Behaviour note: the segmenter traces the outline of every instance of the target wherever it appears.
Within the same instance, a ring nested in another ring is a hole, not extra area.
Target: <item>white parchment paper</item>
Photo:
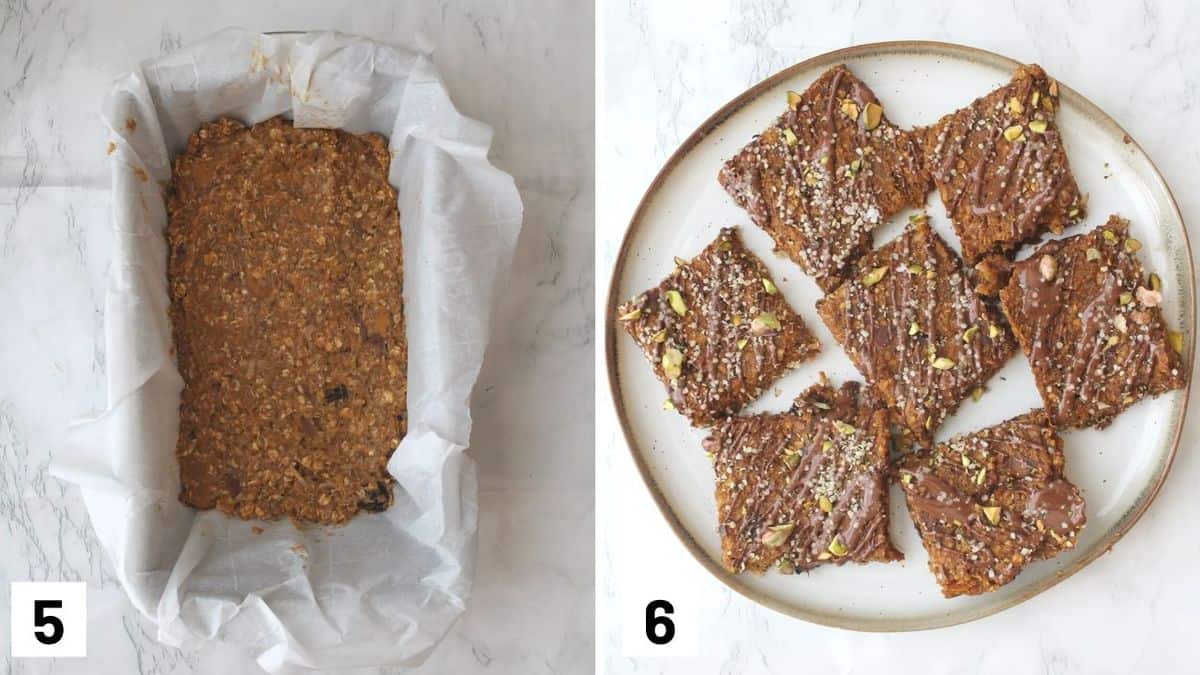
[[[510,264],[523,212],[512,178],[488,163],[491,128],[458,114],[426,53],[406,51],[360,38],[330,33],[275,36],[228,29],[177,53],[149,62],[117,83],[104,105],[103,119],[111,131],[114,254],[105,303],[108,409],[72,429],[72,446],[59,454],[51,472],[79,486],[95,530],[133,604],[158,625],[158,639],[173,645],[218,639],[246,645],[268,672],[386,664],[419,665],[463,610],[471,586],[477,511],[474,463],[464,454],[470,434],[469,398],[484,356],[494,289]],[[398,190],[404,253],[404,296],[408,341],[408,432],[387,467],[397,481],[395,506],[382,514],[362,514],[341,528],[298,528],[289,522],[251,523],[188,508],[178,501],[180,483],[174,454],[182,383],[173,360],[167,310],[164,187],[171,178],[171,160],[201,123],[225,115],[252,124],[279,114],[290,114],[299,126],[338,127],[354,133],[373,131],[390,137],[392,183]]]

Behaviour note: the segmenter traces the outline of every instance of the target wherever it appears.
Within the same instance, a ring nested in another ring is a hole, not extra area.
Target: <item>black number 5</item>
[[[45,615],[44,610],[49,609],[62,609],[62,601],[56,600],[34,600],[34,636],[41,644],[50,645],[58,643],[63,638],[64,627],[62,622],[58,617]],[[49,627],[48,633],[36,629]]]
[[[675,632],[675,626],[672,620],[666,616],[674,613],[673,605],[665,600],[653,600],[646,607],[646,635],[649,641],[657,645],[665,645],[673,639]],[[661,609],[663,616],[657,614]]]

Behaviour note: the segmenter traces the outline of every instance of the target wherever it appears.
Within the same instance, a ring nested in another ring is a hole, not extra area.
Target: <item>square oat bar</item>
[[[1000,291],[1001,305],[1031,365],[1045,407],[1057,425],[1070,427],[1107,426],[1117,414],[1145,396],[1153,396],[1185,386],[1187,377],[1180,357],[1183,335],[1167,331],[1161,311],[1161,282],[1155,274],[1147,278],[1135,253],[1142,245],[1129,236],[1128,221],[1112,215],[1106,224],[1090,232],[1043,245],[1029,259],[1016,263],[1005,288]]]
[[[778,249],[795,262],[827,292],[838,286],[848,266],[872,246],[871,231],[903,208],[923,205],[931,182],[921,160],[920,136],[892,125],[872,91],[845,67],[838,65],[825,73],[802,94],[788,92],[788,110],[724,165],[717,178],[736,203],[748,211],[754,223],[769,233]]]
[[[1035,240],[1048,230],[1057,234],[1083,216],[1084,199],[1080,196],[1055,119],[1058,102],[1058,85],[1037,65],[1019,67],[1011,82],[938,121],[925,132],[924,163],[929,170],[960,240],[964,258],[971,267],[990,254],[1011,255],[1021,244]]]
[[[1013,580],[1028,562],[1049,558],[1063,550],[1073,548],[1086,519],[1084,498],[1077,487],[1064,479],[1062,441],[1044,410],[1039,409],[904,457],[897,467],[910,513],[929,556],[929,565],[945,596],[975,595],[995,590]]]
[[[781,375],[818,352],[820,346],[799,315],[794,312],[778,290],[763,263],[744,247],[735,229],[723,229],[717,239],[690,261],[677,258],[675,270],[656,287],[621,305],[618,318],[648,358],[660,380],[667,386],[670,395],[664,406],[678,410],[696,426],[709,426],[722,416],[735,414]]]
[[[717,482],[716,496],[724,566],[733,573],[748,571],[761,574],[775,564],[785,573],[808,570],[823,564],[882,562],[903,559],[889,539],[888,478],[889,428],[886,409],[860,390],[858,383],[846,383],[837,391],[823,381],[800,395],[791,413],[728,418],[716,426],[704,446],[712,453]]]
[[[895,420],[904,426],[918,442],[928,445],[934,432],[961,401],[988,380],[1016,350],[1013,339],[992,310],[973,292],[959,258],[929,226],[924,216],[915,216],[903,234],[860,260],[856,275],[817,303],[819,313],[847,355],[892,410]]]

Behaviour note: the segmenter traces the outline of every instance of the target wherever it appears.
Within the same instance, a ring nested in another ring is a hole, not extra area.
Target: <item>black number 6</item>
[[[58,617],[44,615],[44,609],[62,609],[62,600],[34,600],[34,636],[41,644],[52,645],[57,643],[63,638],[64,627],[62,622]],[[42,632],[35,629],[49,627],[49,632]]]
[[[675,626],[672,620],[666,616],[674,613],[673,605],[665,600],[653,600],[646,607],[646,635],[649,641],[657,645],[665,645],[673,639],[675,632]],[[656,614],[660,609],[664,616]],[[661,626],[661,635],[659,630]]]

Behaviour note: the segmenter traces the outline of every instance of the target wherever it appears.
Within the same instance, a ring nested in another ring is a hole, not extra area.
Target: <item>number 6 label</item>
[[[13,582],[10,588],[12,657],[86,657],[86,615],[86,582]]]

